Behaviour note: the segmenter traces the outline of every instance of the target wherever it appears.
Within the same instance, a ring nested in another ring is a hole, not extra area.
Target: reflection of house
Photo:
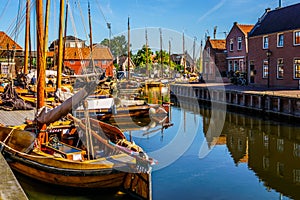
[[[266,126],[267,127],[257,127],[257,130],[251,132],[249,139],[249,169],[250,167],[264,183],[267,186],[286,196],[291,197],[291,199],[300,199],[300,151],[299,132],[298,128],[294,130],[290,127],[283,129],[282,127],[272,126],[274,127]],[[274,134],[267,133],[267,131],[268,131]],[[258,129],[262,128],[262,130]]]
[[[21,58],[23,55],[22,51],[22,47],[9,37],[6,33],[1,31],[0,34],[0,74],[12,74],[13,78],[16,74],[16,67],[22,67],[22,58]]]
[[[221,77],[226,76],[227,67],[226,66],[226,40],[224,39],[210,39],[210,37],[208,37],[203,51],[203,77],[205,81],[212,82],[218,82],[223,81]]]
[[[126,56],[120,56],[118,59],[119,71],[128,71],[128,57]],[[130,59],[130,71],[131,71],[135,68],[135,64],[133,62],[131,58]]]
[[[257,85],[260,85],[272,87],[286,87],[295,88],[299,87],[300,75],[300,3],[297,4],[273,10],[267,9],[261,18],[257,22],[252,30],[249,34],[249,53],[250,83]]]
[[[106,76],[113,76],[113,57],[109,49],[110,48],[99,46],[94,46],[92,54],[89,47],[81,48],[65,48],[65,53],[64,66],[69,68],[73,70],[77,74],[85,73],[89,73],[91,72],[86,72],[86,67],[91,65],[90,64],[91,59],[92,60],[96,69],[99,68],[104,70],[106,74]]]
[[[233,26],[230,31],[227,37],[226,38],[227,60],[228,72],[232,71],[234,72],[238,71],[240,72],[247,73],[246,67],[248,50],[248,33],[253,27],[253,25],[245,25],[239,24],[236,22],[234,22]]]

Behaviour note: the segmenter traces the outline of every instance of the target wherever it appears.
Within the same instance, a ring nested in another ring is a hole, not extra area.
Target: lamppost
[[[270,57],[272,54],[272,52],[268,49],[266,53],[266,54],[268,61],[268,71],[267,84],[268,89],[270,86]]]

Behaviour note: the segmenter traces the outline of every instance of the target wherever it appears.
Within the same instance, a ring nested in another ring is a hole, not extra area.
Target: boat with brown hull
[[[45,131],[49,136],[49,141],[41,144],[39,144],[35,133],[33,132],[5,127],[1,127],[0,132],[1,147],[4,155],[12,169],[22,174],[43,182],[67,187],[86,188],[96,188],[107,189],[118,188],[141,199],[151,199],[151,168],[149,160],[145,153],[133,151],[125,146],[121,146],[114,143],[108,139],[99,135],[93,130],[92,135],[97,134],[93,140],[95,153],[88,152],[83,142],[79,139],[76,133],[71,133],[73,126],[67,125],[68,126],[53,127]],[[65,137],[66,130],[71,130],[67,137]],[[86,125],[80,122],[78,129]],[[69,144],[78,144],[74,146]]]

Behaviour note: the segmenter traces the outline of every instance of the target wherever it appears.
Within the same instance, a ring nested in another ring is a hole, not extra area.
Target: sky
[[[167,51],[171,50],[171,53],[181,53],[185,50],[196,57],[199,54],[201,41],[205,45],[205,36],[210,36],[213,38],[214,27],[217,27],[216,35],[216,39],[224,39],[232,27],[234,22],[241,24],[255,24],[260,16],[261,17],[267,8],[276,9],[279,5],[279,0],[64,0],[69,5],[67,35],[73,35],[84,40],[89,44],[88,2],[90,1],[91,11],[93,43],[99,43],[104,39],[109,37],[109,30],[106,23],[111,23],[111,38],[121,35],[125,35],[127,39],[128,17],[130,22],[130,40],[132,52],[141,49],[146,42],[146,29],[147,31],[148,45],[154,51],[160,49],[160,38],[162,38],[162,48]],[[24,20],[25,13],[24,9],[26,0],[0,0],[0,30],[5,32],[18,42],[24,48],[25,25]],[[54,40],[58,38],[58,30],[59,0],[51,0],[51,7],[49,29],[49,44]],[[300,3],[300,0],[281,0],[282,7]],[[34,30],[35,22],[32,19],[32,36],[35,41],[36,35]],[[31,18],[35,18],[34,8],[32,8]]]

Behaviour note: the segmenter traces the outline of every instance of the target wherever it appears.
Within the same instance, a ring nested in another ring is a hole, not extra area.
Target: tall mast
[[[130,78],[130,23],[129,19],[130,19],[128,16],[128,73],[127,80],[131,79]]]
[[[92,28],[91,19],[90,8],[90,4],[88,1],[88,9],[89,23],[90,35],[90,39],[89,37],[90,41],[90,49],[92,55],[93,48],[92,35]]]
[[[45,64],[44,68],[46,69],[47,63],[47,53],[48,49],[47,51],[48,47],[48,24],[50,12],[49,13],[50,9],[50,1],[52,0],[46,0],[46,6],[45,21],[44,39],[44,51],[45,55],[44,55],[46,62],[45,60]]]
[[[170,74],[171,70],[170,72],[171,68],[171,40],[169,40],[169,65],[168,70],[169,74],[168,77],[170,77],[170,76],[171,72]]]
[[[64,36],[63,39],[63,63],[65,59],[65,43],[67,35],[67,27],[68,13],[68,5],[69,5],[67,2],[66,9],[66,13],[65,17],[66,15],[65,22]]]
[[[195,53],[196,41],[196,37],[194,37],[193,46],[193,66],[192,70],[194,73],[195,69]]]
[[[150,77],[150,71],[148,65],[149,64],[148,61],[149,63],[148,58],[148,41],[147,28],[145,31],[146,46],[146,66],[147,76]]]
[[[163,78],[163,63],[162,48],[162,29],[161,28],[159,29],[160,33],[160,57],[161,71],[161,78]]]
[[[183,59],[184,71],[184,75],[186,72],[186,61],[185,48],[185,41],[184,32],[183,35]]]
[[[63,40],[64,18],[64,0],[60,0],[60,6],[59,29],[59,36],[58,53],[58,59],[57,74],[57,78],[56,85],[57,89],[61,88],[61,83],[62,79],[61,75],[62,71],[63,59]]]
[[[45,63],[45,59],[44,54],[45,56],[44,49],[44,33],[43,14],[43,0],[36,0],[36,5],[37,25],[37,108],[39,109],[43,107],[44,105],[45,95],[44,90],[45,92],[45,67],[44,69]]]
[[[30,0],[27,0],[26,3],[26,18],[25,35],[25,47],[24,64],[24,69],[23,73],[26,74],[28,74],[28,63],[29,47],[29,38],[30,26],[29,28],[30,24]]]

